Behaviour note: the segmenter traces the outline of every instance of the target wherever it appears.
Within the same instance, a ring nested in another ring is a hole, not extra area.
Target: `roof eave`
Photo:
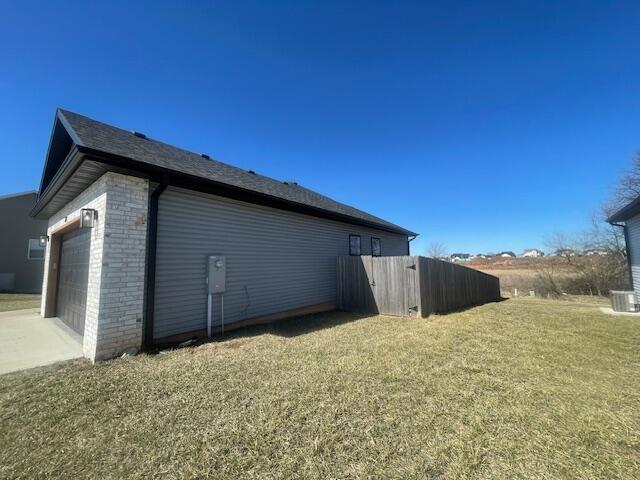
[[[71,150],[58,170],[56,174],[51,180],[44,191],[39,193],[36,203],[29,214],[32,217],[36,217],[62,187],[75,171],[81,163],[82,159],[76,144]]]
[[[636,198],[636,199],[624,206],[607,218],[607,222],[611,224],[622,222],[626,221],[632,217],[640,214],[640,197]]]
[[[157,166],[134,160],[129,157],[114,154],[79,145],[77,148],[79,152],[101,162],[121,168],[129,169],[145,173],[147,177],[155,181],[160,181],[169,177],[171,184],[210,193],[218,193],[223,192],[223,196],[244,200],[250,203],[273,205],[277,208],[286,209],[285,206],[293,207],[287,209],[317,216],[376,229],[409,236],[416,236],[416,233],[398,226],[388,226],[311,206],[250,190],[188,174],[180,171]],[[209,188],[193,188],[204,185]],[[215,188],[216,192],[211,192],[211,187]]]
[[[211,193],[217,193],[225,196],[259,204],[267,205],[320,217],[408,236],[416,236],[417,234],[398,226],[388,226],[341,214],[249,190],[187,174],[186,173],[136,161],[128,157],[121,156],[79,145],[75,145],[72,151],[62,165],[59,171],[39,198],[30,214],[35,217],[46,205],[84,160],[88,158],[117,168],[133,170],[142,173],[144,177],[156,181],[168,181],[173,185]]]

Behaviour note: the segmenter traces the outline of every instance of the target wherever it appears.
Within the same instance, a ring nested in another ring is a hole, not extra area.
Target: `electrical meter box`
[[[226,257],[223,255],[212,255],[208,257],[208,273],[207,277],[208,293],[214,294],[219,293],[224,293],[226,286]]]

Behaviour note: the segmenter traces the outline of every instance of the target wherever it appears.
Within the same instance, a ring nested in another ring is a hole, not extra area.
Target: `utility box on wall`
[[[208,293],[212,294],[223,293],[225,292],[226,284],[226,256],[222,255],[212,255],[208,257],[208,274],[207,278],[208,288]]]

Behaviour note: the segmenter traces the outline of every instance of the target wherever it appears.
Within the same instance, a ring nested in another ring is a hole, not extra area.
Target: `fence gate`
[[[386,315],[407,316],[419,316],[419,304],[420,298],[418,272],[418,257],[408,256],[390,257],[354,256],[352,257],[338,257],[337,272],[337,303],[339,308],[348,311],[359,311],[365,313],[378,313]]]

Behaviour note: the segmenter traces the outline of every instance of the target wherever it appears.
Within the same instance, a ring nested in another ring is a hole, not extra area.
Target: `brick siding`
[[[105,174],[49,219],[48,235],[78,218],[83,207],[97,210],[96,223],[92,229],[83,350],[85,356],[93,361],[114,357],[130,347],[140,348],[142,337],[142,329],[148,202],[148,180],[110,172]],[[49,261],[49,248],[45,255],[45,275],[43,283],[43,313],[47,289],[47,276]]]

